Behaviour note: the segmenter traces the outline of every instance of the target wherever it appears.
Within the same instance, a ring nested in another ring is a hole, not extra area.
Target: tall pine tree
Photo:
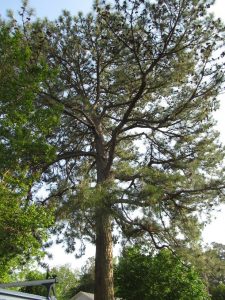
[[[224,151],[218,140],[218,134],[214,129],[213,113],[219,106],[217,97],[223,87],[224,27],[220,20],[216,20],[207,10],[214,2],[207,0],[159,0],[155,1],[139,0],[120,1],[115,0],[109,3],[95,1],[94,12],[86,16],[80,14],[74,17],[65,11],[55,22],[39,21],[29,30],[29,37],[34,45],[38,35],[42,34],[45,44],[43,53],[47,58],[49,67],[58,69],[57,80],[43,80],[42,90],[36,100],[38,107],[53,110],[57,104],[61,110],[60,125],[46,137],[47,143],[57,150],[54,159],[42,164],[42,176],[40,182],[49,188],[50,192],[44,203],[53,203],[57,205],[58,230],[64,232],[64,236],[70,250],[74,251],[77,238],[83,243],[87,239],[96,245],[95,300],[114,300],[113,286],[112,255],[113,242],[120,235],[125,238],[149,241],[156,247],[187,245],[199,234],[200,227],[198,217],[202,211],[209,212],[212,206],[223,201],[224,177],[222,163]]]

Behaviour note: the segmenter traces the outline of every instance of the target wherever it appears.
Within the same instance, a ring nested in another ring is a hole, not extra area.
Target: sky
[[[52,20],[56,19],[59,16],[63,9],[69,10],[72,14],[77,14],[78,11],[83,11],[81,12],[88,13],[92,9],[92,5],[93,1],[91,0],[29,0],[29,6],[35,9],[35,12],[36,16],[41,17],[39,18],[47,17]],[[5,16],[6,12],[7,9],[11,9],[16,12],[16,11],[20,10],[22,0],[0,0],[0,15]]]
[[[35,9],[36,16],[41,18],[46,17],[49,19],[54,20],[59,16],[63,9],[69,10],[73,14],[77,14],[78,10],[84,12],[85,14],[91,11],[93,0],[29,0],[29,6]],[[206,243],[216,242],[225,244],[225,205],[221,206],[220,211],[218,211],[213,214],[213,218],[211,224],[206,227],[203,233],[203,238]],[[66,254],[62,247],[58,245],[53,247],[51,251],[54,259],[45,261],[51,266],[62,265],[68,263],[73,268],[79,269],[85,262],[88,257],[95,255],[95,249],[92,245],[87,247],[86,255],[80,259],[75,259],[73,254]],[[221,138],[220,136],[221,141],[225,146],[225,128],[224,124],[225,108],[225,94],[220,96],[221,106],[219,111],[215,115],[217,122],[217,128],[220,132]],[[20,0],[0,0],[0,16],[5,17],[7,9],[11,9],[16,13],[22,5]],[[225,0],[217,0],[212,10],[216,17],[220,17],[225,23]],[[118,251],[116,248],[115,252],[117,255]]]

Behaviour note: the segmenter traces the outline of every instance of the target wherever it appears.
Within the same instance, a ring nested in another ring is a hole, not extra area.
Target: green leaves
[[[0,182],[0,247],[0,264],[2,272],[1,273],[1,280],[7,280],[6,275],[11,268],[15,269],[17,267],[24,264],[33,257],[41,257],[45,254],[41,249],[48,238],[48,228],[53,225],[54,220],[53,209],[49,208],[46,211],[46,207],[37,205],[29,201],[26,196],[29,192],[29,187],[24,183],[18,180],[18,182],[14,183],[14,179],[8,174]]]
[[[186,266],[178,257],[173,255],[169,250],[161,250],[158,254],[146,253],[144,248],[143,250],[139,247],[125,249],[122,256],[119,258],[119,262],[115,269],[115,276],[116,296],[129,300],[140,298],[144,300],[153,299],[174,299],[180,300],[197,299],[201,300],[205,299],[209,299],[204,285],[196,271],[190,266]]]
[[[2,54],[0,60],[1,71],[0,76],[2,83],[0,89],[0,100],[1,116],[0,120],[1,154],[1,168],[7,170],[10,166],[10,159],[13,166],[17,165],[16,161],[20,160],[20,166],[26,167],[28,161],[32,161],[37,164],[47,159],[53,159],[53,147],[46,143],[46,138],[54,127],[58,124],[59,118],[59,106],[56,105],[54,111],[47,106],[43,107],[39,106],[38,94],[43,88],[43,80],[53,78],[53,72],[50,72],[48,67],[42,56],[38,58],[31,44],[19,30],[15,30],[7,24],[2,24],[0,34],[1,44],[0,51]]]
[[[34,50],[24,34],[19,28],[15,29],[8,23],[2,22],[0,32],[0,78],[1,82],[0,91],[0,192],[0,251],[1,279],[7,281],[7,272],[11,269],[23,264],[28,260],[35,256],[39,258],[44,255],[43,247],[49,236],[48,229],[52,226],[54,221],[53,208],[48,208],[44,205],[39,205],[32,200],[31,192],[33,185],[40,177],[40,169],[55,157],[55,148],[46,141],[46,137],[49,136],[58,123],[59,119],[59,105],[54,109],[47,107],[41,107],[38,103],[38,95],[43,88],[43,80],[53,78],[53,72],[50,72],[45,60],[36,56],[36,50]]]

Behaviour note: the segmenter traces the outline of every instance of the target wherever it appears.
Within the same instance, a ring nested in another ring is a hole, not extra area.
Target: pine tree
[[[65,11],[55,22],[38,21],[30,31],[30,38],[35,45],[37,27],[45,40],[45,47],[43,53],[47,57],[49,67],[58,70],[57,80],[46,80],[37,99],[38,106],[54,110],[55,104],[61,108],[60,125],[45,139],[57,151],[54,159],[43,164],[41,182],[49,187],[50,192],[44,202],[57,204],[58,231],[63,232],[70,251],[75,249],[77,239],[81,240],[81,253],[84,249],[84,241],[88,240],[96,245],[95,300],[113,300],[113,280],[112,245],[119,237],[152,243],[157,249],[167,246],[190,245],[191,241],[199,235],[200,229],[198,216],[202,211],[211,212],[211,207],[223,200],[224,180],[222,161],[225,153],[218,140],[218,134],[214,129],[213,112],[220,106],[217,97],[223,87],[224,27],[220,19],[216,20],[207,10],[214,1],[202,0],[159,0],[155,1],[139,0],[120,1],[114,0],[111,4],[95,1],[94,12],[86,16],[81,13],[74,17]]]

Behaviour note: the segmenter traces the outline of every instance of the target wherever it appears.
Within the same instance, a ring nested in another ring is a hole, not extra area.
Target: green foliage
[[[225,295],[225,288],[223,283],[225,280],[225,245],[216,243],[212,243],[211,245],[207,247],[199,253],[195,262],[196,267],[201,275],[207,286],[210,294],[213,300],[223,299]]]
[[[2,281],[6,281],[9,276],[7,275],[10,269],[14,269],[34,256],[40,257],[44,255],[43,249],[41,250],[48,237],[48,228],[51,227],[54,221],[54,207],[49,207],[46,211],[46,206],[38,204],[32,199],[31,190],[35,183],[40,177],[39,167],[42,162],[48,163],[55,155],[55,151],[53,146],[46,142],[46,138],[52,130],[57,125],[59,118],[59,105],[55,110],[42,107],[37,107],[37,97],[42,87],[42,82],[48,78],[53,78],[54,72],[49,70],[48,66],[44,60],[35,49],[31,47],[24,32],[12,24],[1,21],[0,36],[0,79],[1,83],[0,90],[0,175],[0,262],[1,272],[0,277]]]
[[[67,300],[74,296],[72,289],[73,288],[74,289],[78,284],[79,280],[79,276],[78,272],[71,269],[69,265],[64,265],[57,267],[53,267],[52,269],[47,272],[48,276],[48,277],[52,278],[56,277],[57,278],[57,282],[55,286],[56,293],[57,299],[62,300]],[[46,279],[46,273],[41,272],[35,269],[29,269],[29,268],[22,271],[20,272],[18,276],[22,280],[28,281],[31,280],[41,280]],[[45,298],[47,294],[47,290],[46,287],[40,286],[31,286],[29,287],[24,287],[20,289],[20,291],[33,294],[45,296]]]
[[[76,294],[73,293],[73,289],[79,284],[79,274],[78,272],[71,269],[69,265],[63,265],[61,266],[52,268],[50,271],[50,275],[53,276],[53,275],[57,277],[56,291],[57,299],[62,300],[67,300],[71,298]]]
[[[43,286],[26,286],[28,287],[24,287],[20,288],[20,291],[23,292],[37,295],[44,296],[46,297],[48,293],[47,288]],[[28,270],[24,272],[23,271],[23,276],[24,276],[23,280],[26,281],[41,280],[46,279],[46,275],[41,272],[37,270]]]
[[[150,299],[155,300],[163,299],[172,300],[186,300],[195,299],[204,300],[209,299],[204,285],[197,272],[190,266],[186,266],[178,257],[173,255],[169,250],[162,250],[157,254],[149,254],[145,253],[138,247],[126,249],[123,253],[123,256],[119,258],[119,262],[115,269],[115,278],[116,294],[117,296],[127,300],[139,299],[148,300]]]
[[[44,206],[37,205],[34,203],[30,203],[24,196],[27,192],[24,183],[19,191],[19,186],[17,183],[17,190],[13,191],[11,185],[10,186],[6,183],[10,176],[5,176],[4,181],[0,181],[0,261],[1,272],[0,277],[1,281],[7,281],[9,269],[10,271],[26,263],[26,261],[35,256],[41,258],[44,254],[42,247],[48,238],[48,228],[54,224],[54,213],[53,209],[46,210]]]
[[[220,283],[216,286],[214,286],[210,289],[211,299],[214,300],[223,300],[225,297],[225,285],[224,283]]]
[[[76,288],[71,289],[71,295],[73,296],[79,292],[81,291],[90,293],[94,293],[95,283],[95,264],[94,257],[92,257],[87,260],[85,265],[83,267],[79,278],[79,282]]]
[[[210,285],[217,285],[225,281],[225,245],[217,243],[213,243],[209,246],[211,247],[206,248],[203,254],[203,255],[205,259],[206,269],[209,270],[205,272],[205,276],[206,275]]]
[[[0,107],[1,111],[0,126],[0,134],[1,138],[0,151],[0,166],[2,171],[17,167],[21,170],[28,167],[28,161],[30,167],[36,168],[36,173],[40,163],[44,161],[47,163],[54,155],[54,148],[50,144],[46,143],[46,138],[54,127],[58,124],[59,116],[59,108],[55,104],[55,109],[50,109],[46,107],[37,106],[37,96],[40,91],[43,80],[50,79],[54,76],[53,71],[50,71],[46,63],[42,57],[38,57],[37,50],[32,49],[26,36],[20,31],[15,29],[8,24],[3,23],[1,27],[0,34],[1,45],[0,48],[0,77],[1,81],[0,94]]]

